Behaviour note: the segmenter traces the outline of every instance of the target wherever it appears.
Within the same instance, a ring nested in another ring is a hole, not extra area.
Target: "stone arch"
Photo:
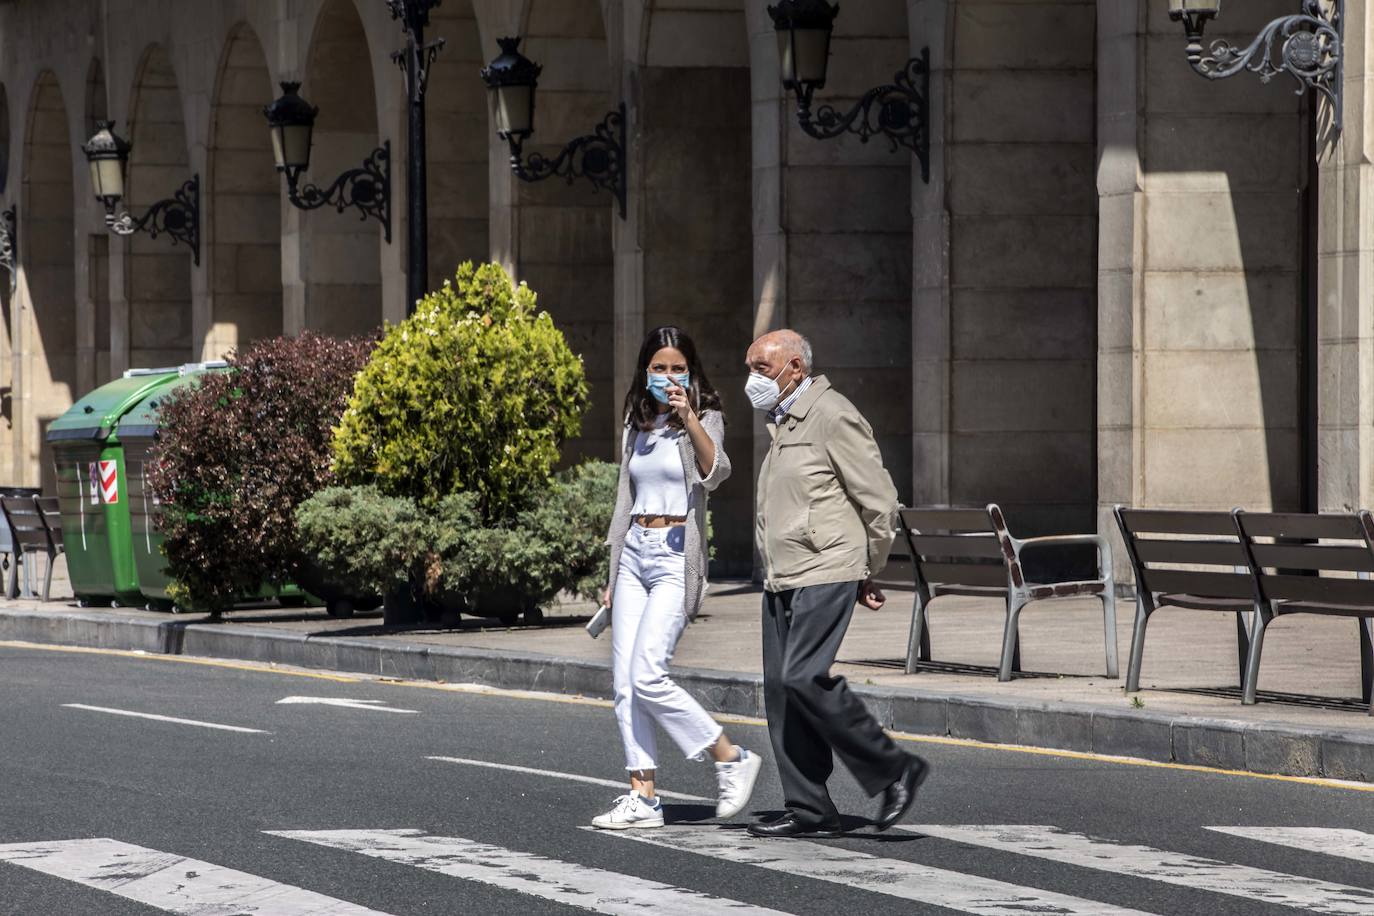
[[[739,481],[753,480],[752,410],[743,394],[745,353],[753,335],[753,290],[751,86],[747,25],[743,0],[716,0],[673,7],[645,4],[638,47],[633,54],[638,71],[631,158],[631,225],[636,225],[643,322],[625,343],[624,352],[635,354],[643,331],[664,324],[680,325],[696,340],[707,374],[721,394],[728,420],[726,445]],[[747,575],[752,567],[752,500],[749,486],[729,487],[713,497],[717,575]]]
[[[579,438],[564,445],[564,461],[614,457],[619,446],[620,410],[624,392],[616,389],[613,224],[620,221],[615,197],[580,180],[571,184],[555,177],[533,184],[516,179],[503,169],[501,177],[512,189],[511,259],[517,275],[539,293],[541,307],[549,311],[575,351],[583,357],[592,400]],[[524,151],[555,157],[568,141],[591,132],[619,102],[609,58],[602,14],[598,0],[531,0],[523,30],[522,52],[543,65],[535,111],[535,132]]]
[[[432,68],[426,102],[427,115],[428,205],[428,288],[434,289],[453,276],[457,266],[464,261],[485,261],[489,255],[489,128],[486,90],[477,74],[486,61],[471,0],[449,0],[432,11],[427,40],[445,39],[446,44]]]
[[[302,95],[318,108],[310,170],[303,178],[325,186],[346,169],[356,168],[379,144],[377,103],[367,36],[353,0],[327,0],[318,15],[307,59]],[[362,222],[354,212],[339,214],[325,208],[300,215],[305,291],[304,327],[330,334],[343,335],[367,333],[382,324],[383,308],[379,243],[383,228],[372,218]],[[402,151],[392,146],[393,237],[399,241],[403,235],[395,203],[405,182]]]
[[[76,325],[74,262],[74,145],[70,135],[67,111],[57,77],[46,69],[38,77],[32,94],[25,133],[21,218],[22,284],[27,292],[15,321],[12,391],[23,394],[13,405],[15,447],[12,477],[54,493],[55,476],[45,433],[49,424],[69,408],[77,394]]]
[[[247,23],[232,28],[221,59],[212,108],[207,189],[207,264],[210,274],[211,321],[207,339],[200,348],[206,358],[216,358],[255,339],[282,334],[281,229],[280,211],[283,182],[273,167],[271,140],[261,109],[274,97],[269,71],[259,38]]]
[[[192,258],[189,249],[161,234],[156,240],[143,231],[127,238],[125,275],[128,306],[129,366],[136,367],[176,365],[194,358],[192,343]],[[172,196],[191,177],[180,93],[171,60],[162,46],[154,44],[145,51],[135,82],[131,111],[130,140],[132,147],[129,160],[125,205],[135,217],[143,215],[155,202]]]

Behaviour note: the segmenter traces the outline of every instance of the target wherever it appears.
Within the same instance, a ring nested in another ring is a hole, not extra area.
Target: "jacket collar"
[[[812,382],[808,389],[801,394],[788,412],[787,417],[791,418],[804,419],[811,408],[825,391],[829,390],[830,384],[825,375],[812,376]]]

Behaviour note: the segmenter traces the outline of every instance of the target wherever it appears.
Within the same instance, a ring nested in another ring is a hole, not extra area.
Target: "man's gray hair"
[[[813,370],[813,349],[810,340],[804,335],[798,334],[798,354],[801,360],[803,372],[810,376]]]

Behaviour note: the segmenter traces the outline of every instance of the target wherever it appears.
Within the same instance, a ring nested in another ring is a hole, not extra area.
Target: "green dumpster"
[[[176,369],[133,370],[86,395],[49,427],[47,438],[52,448],[69,574],[73,592],[83,607],[106,601],[114,605],[143,604],[131,547],[132,537],[125,452],[115,429],[120,419],[143,400],[179,377]]]

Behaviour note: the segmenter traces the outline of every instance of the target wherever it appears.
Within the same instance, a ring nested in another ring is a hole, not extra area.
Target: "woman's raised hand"
[[[666,390],[669,400],[669,406],[685,424],[694,414],[689,403],[687,390],[674,384],[670,384]]]

